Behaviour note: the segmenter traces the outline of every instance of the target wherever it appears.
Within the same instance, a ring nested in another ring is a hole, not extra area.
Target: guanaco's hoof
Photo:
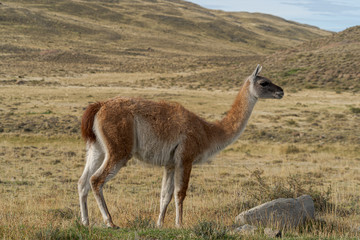
[[[83,222],[82,220],[82,225],[86,227],[90,226],[89,225],[89,221],[84,220]]]
[[[107,227],[113,229],[120,229],[120,227],[113,224],[107,224]]]

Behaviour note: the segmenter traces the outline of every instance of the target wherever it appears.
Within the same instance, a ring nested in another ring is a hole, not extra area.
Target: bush
[[[250,202],[254,203],[254,206],[269,201],[279,198],[295,198],[306,194],[311,196],[314,202],[315,209],[320,212],[325,212],[334,208],[333,204],[330,203],[332,189],[328,188],[326,192],[321,192],[314,189],[316,182],[314,179],[309,179],[309,177],[302,176],[299,174],[294,175],[290,175],[284,179],[285,178],[275,178],[270,185],[268,179],[263,177],[264,170],[257,169],[251,172],[251,177],[250,181],[252,184],[243,185],[243,189],[246,195],[250,197]]]
[[[352,107],[350,107],[350,111],[355,114],[359,114],[360,112],[360,108]]]
[[[297,147],[294,145],[290,145],[288,146],[284,149],[284,153],[287,154],[295,154],[300,152],[301,150]]]

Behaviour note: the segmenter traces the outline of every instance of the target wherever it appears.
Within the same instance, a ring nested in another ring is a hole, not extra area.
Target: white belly
[[[137,118],[137,123],[135,129],[135,142],[133,152],[133,156],[139,160],[153,165],[162,166],[174,165],[177,159],[179,159],[181,147],[182,139],[184,138],[180,137],[173,141],[168,142],[160,139],[153,131],[151,126],[145,121]]]

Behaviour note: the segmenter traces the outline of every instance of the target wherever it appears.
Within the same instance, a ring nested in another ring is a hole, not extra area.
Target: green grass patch
[[[102,228],[90,228],[82,226],[78,221],[75,221],[73,225],[68,228],[55,227],[49,224],[45,229],[41,229],[36,232],[34,236],[29,236],[30,238],[35,239],[93,239],[134,239],[136,234],[129,233],[129,231],[125,229],[117,229],[117,230]]]
[[[0,226],[0,239],[39,239],[58,240],[63,239],[67,240],[88,239],[160,239],[168,240],[166,239],[219,239],[217,238],[200,238],[194,234],[194,232],[190,229],[169,229],[147,228],[142,228],[138,229],[130,228],[110,229],[105,227],[86,227],[80,224],[77,219],[71,226],[64,228],[50,224],[43,228],[34,228],[26,226],[20,226],[16,228],[9,226]]]
[[[283,76],[286,77],[292,76],[298,74],[300,72],[302,72],[306,70],[306,68],[296,68],[288,70],[283,73]]]
[[[50,110],[47,110],[41,113],[42,114],[52,114],[54,112]]]
[[[128,222],[127,226],[131,229],[138,229],[151,228],[155,228],[155,222],[149,218],[138,216],[133,220]]]
[[[360,114],[360,108],[354,107],[350,107],[350,111],[355,114]]]
[[[44,115],[51,114],[55,113],[51,110],[47,110],[43,112],[30,112],[32,111],[26,112],[26,115],[32,115],[41,114]]]
[[[209,221],[201,221],[196,225],[194,226],[193,231],[198,238],[205,239],[235,239],[227,235],[227,232],[225,227],[216,223],[217,222]]]

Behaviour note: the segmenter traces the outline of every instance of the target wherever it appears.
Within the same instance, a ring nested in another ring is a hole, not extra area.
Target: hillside
[[[280,81],[289,86],[305,88],[327,88],[334,89],[339,91],[343,90],[360,91],[360,62],[358,59],[360,55],[360,26],[355,26],[325,38],[317,39],[286,50],[280,51],[272,55],[268,56],[264,64],[271,70],[269,74],[281,80]]]
[[[264,67],[263,74],[269,77],[287,89],[296,90],[317,88],[319,89],[334,90],[338,92],[345,91],[360,92],[360,62],[358,59],[360,55],[360,26],[355,26],[338,33],[334,33],[327,37],[312,40],[293,47],[277,51],[271,54],[248,57],[246,60],[242,59],[239,64],[228,65],[213,72],[208,72],[200,73],[185,77],[177,78],[177,81],[182,80],[183,82],[190,83],[190,88],[206,87],[211,88],[230,89],[234,86],[239,86],[243,80],[243,76],[250,72],[256,63],[261,63]]]
[[[209,10],[188,2],[159,0],[119,1],[112,0],[102,1],[82,1],[68,0],[62,1],[48,0],[14,0],[2,2],[0,6],[0,57],[0,77],[7,80],[17,76],[53,77],[66,76],[74,76],[85,73],[118,72],[155,72],[160,73],[209,70],[226,68],[230,66],[248,65],[248,61],[258,62],[264,54],[272,53],[280,49],[291,47],[309,40],[329,35],[330,33],[311,26],[299,24],[266,14],[238,13]]]
[[[319,88],[356,91],[360,90],[359,74],[360,64],[357,58],[360,54],[360,26],[354,27],[339,33],[331,33],[314,27],[293,22],[277,17],[260,13],[228,12],[209,10],[185,1],[146,0],[132,1],[74,1],[17,0],[3,1],[0,7],[0,82],[7,84],[14,84],[19,80],[35,78],[50,81],[60,77],[78,77],[85,74],[118,73],[151,74],[125,83],[121,81],[122,75],[113,83],[122,86],[167,87],[176,86],[186,88],[230,89],[240,85],[244,78],[258,62],[264,65],[264,74],[274,79],[287,88],[299,89],[304,88]],[[88,84],[84,81],[78,84]]]

